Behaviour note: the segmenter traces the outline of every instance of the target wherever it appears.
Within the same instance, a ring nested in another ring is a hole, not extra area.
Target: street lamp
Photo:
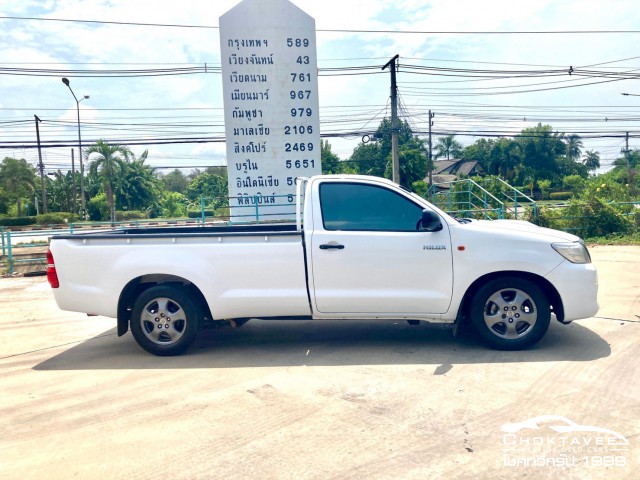
[[[70,81],[66,78],[62,78],[62,82],[68,87],[74,98],[76,102],[77,110],[77,118],[78,140],[79,156],[81,179],[80,178],[81,188],[81,216],[83,220],[86,220],[86,209],[84,187],[84,173],[82,157],[82,148],[81,135],[80,120],[79,105],[80,101],[91,98],[87,95],[85,95],[79,101],[78,99],[73,91],[70,86]]]

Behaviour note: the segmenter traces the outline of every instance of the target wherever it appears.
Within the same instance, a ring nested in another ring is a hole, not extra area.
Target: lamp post
[[[66,78],[62,78],[62,82],[68,87],[74,98],[76,102],[77,110],[77,118],[78,140],[79,156],[81,179],[80,178],[81,196],[81,218],[86,221],[86,205],[85,201],[84,180],[84,173],[82,155],[82,148],[81,135],[80,120],[79,105],[80,101],[91,98],[87,95],[85,95],[79,101],[78,99],[73,91],[70,86],[70,81]]]

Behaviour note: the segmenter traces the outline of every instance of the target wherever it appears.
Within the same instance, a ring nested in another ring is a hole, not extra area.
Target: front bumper
[[[598,281],[596,267],[592,264],[574,264],[568,261],[564,261],[557,267],[546,277],[558,291],[562,304],[563,315],[559,320],[563,323],[567,324],[574,320],[592,317],[597,313],[599,306],[597,298],[598,288]]]

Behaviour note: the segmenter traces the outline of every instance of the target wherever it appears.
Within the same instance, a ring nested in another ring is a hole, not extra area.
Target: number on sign
[[[292,82],[310,82],[311,80],[311,74],[309,73],[297,73],[291,72],[293,73],[290,73]]]
[[[310,98],[311,90],[304,90],[297,91],[294,90],[290,91],[290,98],[293,100],[298,99],[305,100],[303,99],[308,99]]]
[[[287,38],[287,46],[290,47],[308,47],[309,45],[309,40],[305,38],[294,38],[296,39],[291,38]]]
[[[294,117],[301,117],[305,116],[309,117],[312,116],[312,109],[310,108],[305,108],[299,107],[301,108],[292,108],[291,111],[291,116]]]
[[[307,159],[299,160],[300,159],[296,160],[287,160],[285,161],[285,165],[287,169],[296,168],[303,168],[305,169],[310,167],[313,168],[315,167],[315,160],[311,160]]]
[[[295,126],[285,126],[285,135],[296,134],[302,135],[305,134],[311,134],[313,133],[313,129],[311,125],[307,126],[302,125],[300,126],[293,125]]]

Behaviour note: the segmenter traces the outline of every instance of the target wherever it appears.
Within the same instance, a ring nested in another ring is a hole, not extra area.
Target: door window
[[[383,187],[354,183],[322,183],[320,187],[320,202],[322,211],[324,230],[359,231],[416,231],[418,223],[422,216],[423,207],[395,192]]]

